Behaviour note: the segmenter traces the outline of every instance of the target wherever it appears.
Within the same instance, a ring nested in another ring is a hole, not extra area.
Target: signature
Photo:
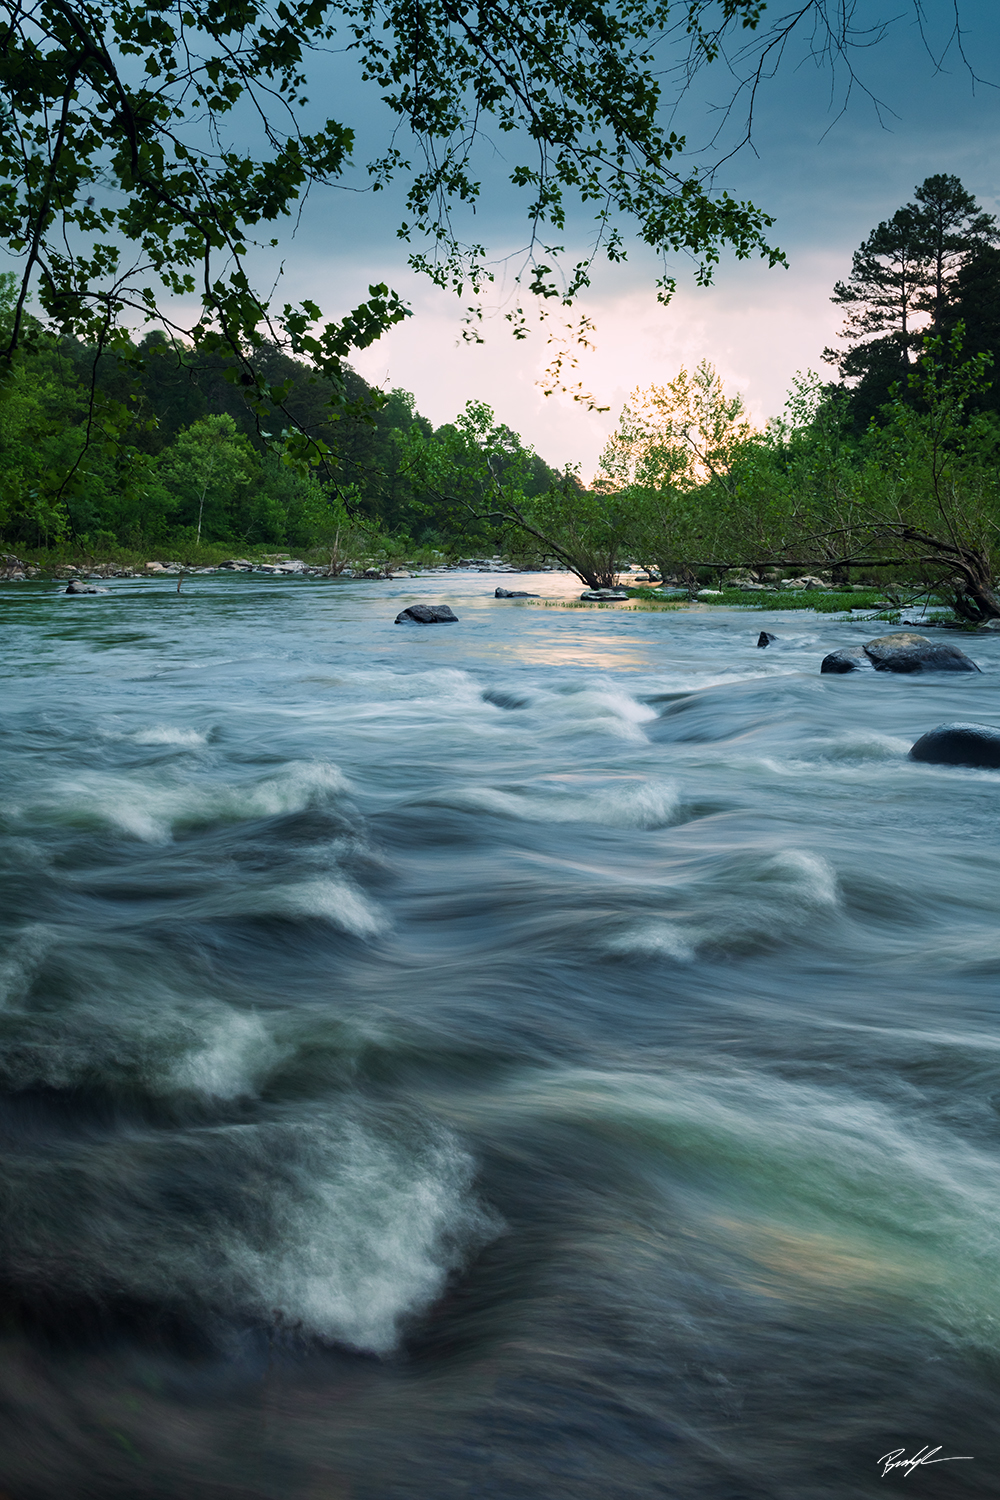
[[[955,1461],[972,1461],[973,1455],[959,1455],[948,1457],[934,1457],[941,1452],[940,1446],[932,1448],[926,1445],[910,1458],[905,1457],[905,1449],[901,1447],[881,1456],[877,1463],[883,1466],[881,1475],[883,1479],[893,1469],[902,1469],[906,1471],[906,1477],[910,1477],[914,1469],[926,1465]]]

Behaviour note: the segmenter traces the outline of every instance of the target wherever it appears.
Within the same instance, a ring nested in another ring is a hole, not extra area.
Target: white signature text
[[[934,1457],[941,1452],[940,1446],[932,1448],[926,1445],[910,1458],[905,1457],[905,1448],[899,1448],[881,1456],[877,1462],[882,1466],[881,1478],[894,1469],[903,1469],[908,1478],[917,1467],[944,1462],[959,1461],[972,1461],[972,1455],[958,1455],[947,1457]]]

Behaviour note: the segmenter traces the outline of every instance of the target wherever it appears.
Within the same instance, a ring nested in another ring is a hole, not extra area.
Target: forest
[[[970,621],[1000,617],[996,593],[1000,392],[993,365],[1000,347],[1000,230],[957,178],[939,173],[916,187],[914,198],[871,231],[831,295],[844,314],[842,347],[824,351],[828,374],[797,374],[784,413],[754,429],[738,395],[728,395],[708,360],[633,394],[589,484],[571,469],[555,471],[484,405],[474,402],[437,431],[419,412],[412,393],[371,389],[343,360],[326,371],[262,339],[254,357],[264,379],[249,394],[226,351],[154,330],[135,343],[102,348],[30,316],[0,402],[0,536],[6,547],[37,560],[166,558],[203,563],[240,550],[282,547],[325,559],[333,573],[358,560],[385,565],[426,552],[449,557],[487,546],[521,562],[559,561],[592,587],[608,586],[629,561],[679,579],[714,581],[820,568],[836,581],[904,579],[927,585]],[[8,274],[0,286],[0,319],[12,322],[17,284]]]

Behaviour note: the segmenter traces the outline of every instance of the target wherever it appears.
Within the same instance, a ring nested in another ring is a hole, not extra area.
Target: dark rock
[[[427,625],[437,623],[448,623],[457,622],[458,618],[449,606],[445,605],[432,606],[417,604],[404,609],[396,618],[395,623],[400,624],[416,624]]]
[[[106,593],[106,589],[84,584],[77,579],[73,579],[69,583],[64,592],[68,595],[94,595]]]
[[[580,599],[584,601],[608,602],[619,601],[626,601],[629,596],[626,589],[622,588],[614,589],[603,589],[587,590],[580,594]]]
[[[931,641],[927,637],[911,632],[898,632],[871,640],[864,645],[864,650],[877,671],[889,671],[899,673],[912,673],[924,671],[975,672],[981,670],[956,644],[944,641]]]
[[[761,631],[756,644],[758,648],[765,648],[779,640],[778,636],[766,631]]]
[[[841,648],[827,655],[821,663],[820,672],[843,674],[858,670],[872,670],[873,663],[862,646]]]
[[[910,749],[909,758],[916,761],[983,768],[1000,768],[1000,729],[990,726],[968,723],[953,723],[939,726],[923,735]]]
[[[516,598],[536,598],[541,597],[536,594],[520,591],[510,591],[497,586],[494,597],[499,599]]]

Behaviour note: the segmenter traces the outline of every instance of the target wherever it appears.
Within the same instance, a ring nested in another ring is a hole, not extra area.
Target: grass
[[[709,606],[736,607],[763,610],[807,610],[839,617],[837,623],[847,623],[858,618],[858,612],[864,612],[863,619],[895,625],[901,622],[902,609],[888,604],[881,590],[873,589],[855,592],[824,592],[817,590],[764,593],[727,588],[716,598],[693,601],[683,597],[662,595],[659,591],[646,588],[629,588],[627,601],[539,600],[535,607],[570,609],[621,609],[624,605],[634,610],[664,611],[686,609],[692,601]],[[935,612],[930,620],[953,618],[948,612]]]
[[[884,590],[868,589],[861,591],[782,590],[773,592],[747,591],[727,587],[716,597],[697,599],[698,603],[710,606],[738,607],[762,610],[812,610],[818,613],[835,613],[859,609],[887,608]],[[650,589],[629,589],[629,597],[656,603],[658,592]]]

